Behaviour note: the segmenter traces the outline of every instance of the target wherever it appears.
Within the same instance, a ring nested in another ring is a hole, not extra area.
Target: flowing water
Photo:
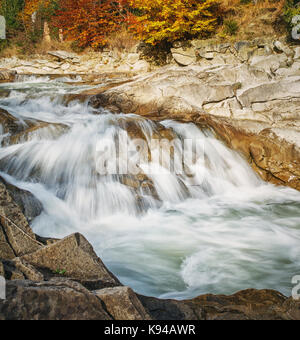
[[[134,115],[116,115],[104,110],[96,111],[85,102],[73,101],[67,104],[64,96],[69,93],[77,93],[90,87],[75,84],[81,79],[61,79],[51,80],[47,78],[23,77],[18,82],[0,85],[0,107],[16,117],[23,128],[35,126],[31,133],[13,139],[2,129],[2,146],[0,150],[0,163],[1,177],[20,188],[31,192],[43,205],[43,213],[33,220],[32,227],[35,233],[48,237],[63,237],[77,231],[84,234],[108,267],[122,282],[142,294],[167,298],[189,298],[206,293],[231,294],[239,290],[249,288],[269,288],[278,290],[287,295],[291,295],[291,278],[300,273],[300,193],[294,190],[265,183],[260,180],[241,156],[227,148],[208,131],[202,131],[194,125],[167,121],[159,125]],[[144,169],[152,188],[125,186],[123,175],[100,175],[97,170],[96,147],[108,141],[113,146],[120,131],[124,132],[131,123],[148,141],[163,127],[181,140],[188,138],[204,141],[204,157],[193,162],[193,176],[178,174],[166,170],[155,173],[149,171],[153,163]]]

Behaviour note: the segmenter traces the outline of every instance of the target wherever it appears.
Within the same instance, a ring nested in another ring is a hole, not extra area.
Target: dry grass
[[[127,31],[124,27],[120,32],[112,33],[108,40],[108,48],[121,52],[130,52],[136,46],[138,42],[131,33]]]
[[[244,3],[240,0],[223,0],[221,3],[222,12],[224,16],[224,21],[229,20],[235,21],[238,24],[239,30],[235,38],[238,39],[249,39],[269,35],[280,35],[283,33],[284,29],[281,24],[281,17],[283,9],[286,0],[262,0],[250,1],[248,4]],[[224,31],[224,26],[218,30],[218,36],[226,38]]]
[[[20,34],[10,41],[10,45],[4,49],[0,53],[0,58],[8,58],[16,56],[20,58],[25,57],[29,55],[46,55],[48,51],[53,50],[63,50],[67,51],[72,52],[71,42],[65,41],[67,42],[60,42],[56,40],[52,40],[50,44],[42,40],[38,43],[33,43],[27,38],[23,32],[20,32]]]

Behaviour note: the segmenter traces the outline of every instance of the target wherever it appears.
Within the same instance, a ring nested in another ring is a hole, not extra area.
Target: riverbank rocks
[[[15,79],[17,72],[15,70],[3,69],[0,68],[0,83],[5,82],[13,82]]]
[[[120,285],[120,283],[108,270],[100,259],[96,255],[92,247],[84,237],[80,234],[76,233],[54,243],[22,257],[25,261],[38,268],[50,270],[51,272],[64,271],[65,275],[71,278],[83,281],[100,281],[104,287],[108,287]]]
[[[196,62],[196,53],[194,49],[192,48],[185,49],[183,48],[172,48],[171,51],[172,55],[175,60],[179,65],[186,66],[190,65],[195,62]]]
[[[4,276],[6,280],[22,280],[26,279],[38,282],[39,281],[43,281],[44,277],[42,273],[41,273],[35,268],[25,261],[19,258],[15,258],[11,260],[0,260],[1,264],[3,268],[4,272],[3,276]]]
[[[0,320],[152,320],[176,320],[180,321],[215,320],[300,320],[300,302],[287,297],[273,290],[245,290],[229,296],[208,294],[200,296],[194,299],[182,301],[166,300],[138,295],[126,287],[118,287],[92,291],[85,288],[80,284],[67,278],[53,278],[48,281],[35,282],[28,280],[19,280],[7,281],[7,300],[0,300]]]
[[[134,113],[156,121],[167,119],[173,119],[185,122],[193,122],[211,127],[221,139],[225,140],[229,147],[243,152],[260,176],[265,180],[299,189],[300,178],[299,174],[300,170],[299,158],[300,140],[300,76],[291,76],[283,77],[273,73],[285,65],[288,58],[282,54],[270,56],[275,63],[265,64],[262,57],[255,57],[253,65],[240,64],[203,67],[196,65],[191,65],[184,68],[177,66],[169,66],[162,68],[147,75],[135,78],[132,82],[115,87],[90,98],[90,105],[96,108],[105,107],[116,108],[116,112]],[[258,143],[265,148],[254,147]],[[236,146],[243,144],[242,148]]]
[[[97,297],[105,304],[106,309],[112,317],[116,320],[151,320],[150,316],[134,292],[128,287],[115,287],[113,288],[108,288],[100,290],[94,292]]]
[[[2,232],[4,233],[5,239],[9,246],[13,251],[16,256],[21,256],[35,251],[41,248],[41,244],[37,240],[20,208],[13,200],[11,196],[5,186],[3,182],[0,182],[0,221],[2,228]],[[8,252],[8,247],[6,247],[6,248]],[[7,257],[10,258],[11,256]]]
[[[80,61],[77,54],[64,51],[49,51],[48,54],[53,57],[59,60],[60,61],[69,61],[73,63],[79,62]]]
[[[259,290],[249,289],[237,293],[230,296],[209,294],[200,296],[194,299],[182,301],[164,300],[137,295],[154,320],[299,320],[299,312],[300,302],[287,297],[273,290]]]
[[[103,308],[101,300],[78,283],[65,279],[60,279],[56,278],[46,282],[33,282],[28,280],[24,281],[8,281],[6,289],[7,300],[0,300],[0,320],[111,320],[111,318]]]
[[[29,223],[30,224],[34,219],[35,218],[40,215],[43,210],[43,207],[40,201],[32,194],[28,191],[19,189],[13,185],[12,185],[7,182],[2,178],[2,180],[6,187],[10,195],[14,201],[19,207]]]

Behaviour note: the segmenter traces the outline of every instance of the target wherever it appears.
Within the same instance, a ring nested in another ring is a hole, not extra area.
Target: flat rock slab
[[[53,272],[60,271],[64,271],[65,276],[75,279],[84,281],[91,280],[97,280],[102,282],[103,286],[108,287],[117,286],[121,285],[118,279],[113,276],[97,256],[89,242],[80,234],[76,233],[65,238],[53,244],[44,247],[33,253],[24,256],[23,259],[32,265],[38,268],[48,269]]]
[[[73,62],[78,62],[80,61],[78,55],[64,51],[49,51],[48,54],[59,59],[61,61],[65,61],[69,60]]]
[[[187,66],[193,64],[196,60],[196,53],[194,49],[192,48],[187,49],[179,48],[172,48],[171,51],[173,57],[178,64],[182,66]]]

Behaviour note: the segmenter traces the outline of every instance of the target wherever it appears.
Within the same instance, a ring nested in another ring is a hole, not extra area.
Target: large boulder
[[[14,201],[19,207],[29,223],[31,223],[35,218],[41,214],[43,210],[43,206],[39,200],[31,193],[28,191],[20,189],[11,184],[10,184],[2,179],[10,195]]]
[[[20,208],[13,200],[6,187],[3,182],[0,182],[0,222],[2,226],[2,232],[4,233],[5,239],[16,256],[21,256],[35,251],[41,248],[42,246],[36,239],[35,235],[32,231],[25,217]]]
[[[117,278],[113,276],[105,266],[102,261],[98,258],[89,242],[80,234],[76,233],[54,243],[44,247],[30,254],[24,256],[21,258],[37,268],[46,269],[54,273],[58,271],[63,271],[65,276],[81,281],[95,281],[100,282],[103,287],[109,287],[121,285]]]
[[[214,295],[210,294],[201,296],[192,300],[183,302],[191,308],[197,311],[201,306],[203,313],[205,320],[269,320],[292,319],[294,318],[286,314],[286,309],[283,305],[287,300],[287,298],[278,292],[270,290],[258,290],[251,289],[242,291],[230,296],[220,295]]]
[[[116,320],[150,320],[151,318],[147,311],[145,309],[136,295],[129,287],[115,287],[113,288],[109,288],[98,290],[94,292],[99,299],[105,304],[106,309],[109,313]]]
[[[53,279],[47,282],[17,281],[8,281],[6,290],[7,300],[0,300],[0,320],[111,320],[111,318],[103,308],[101,300],[78,283],[65,279]]]

